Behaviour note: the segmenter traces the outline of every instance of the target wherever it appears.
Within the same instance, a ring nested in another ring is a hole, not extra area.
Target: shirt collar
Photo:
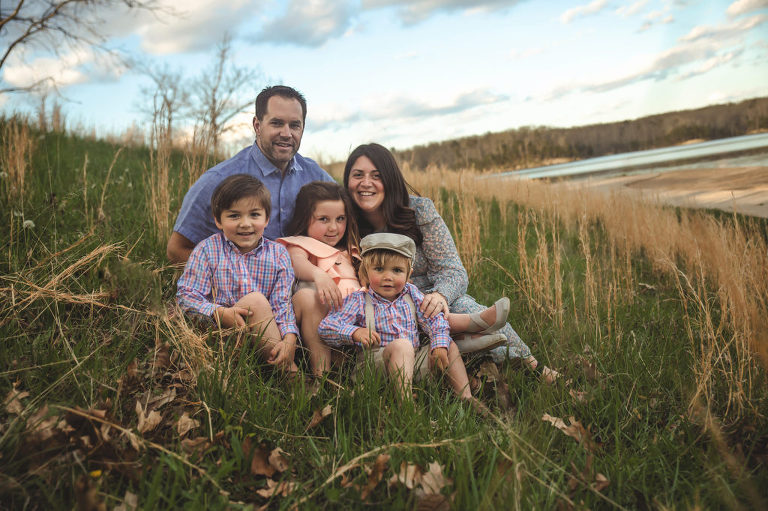
[[[249,251],[245,253],[241,253],[238,247],[222,233],[220,233],[222,237],[225,241],[227,246],[235,253],[244,256],[255,255],[263,248],[264,244],[264,236],[261,237],[256,247]]]
[[[251,149],[251,156],[264,177],[270,175],[276,172],[281,173],[281,172],[272,162],[268,160],[259,147],[257,142],[255,140]],[[296,172],[301,171],[302,167],[295,155],[289,163],[286,174],[289,174],[292,170]]]
[[[380,295],[371,289],[367,287],[367,292],[375,299],[380,302],[386,304],[392,304],[399,300],[407,291],[407,284],[401,293],[396,296],[393,300],[389,300],[380,296]]]

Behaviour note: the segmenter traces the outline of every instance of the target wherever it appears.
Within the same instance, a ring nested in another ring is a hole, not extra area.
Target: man
[[[297,154],[305,126],[306,112],[306,102],[301,93],[290,87],[279,85],[264,88],[256,99],[253,125],[256,135],[255,143],[231,158],[206,171],[192,186],[185,196],[171,236],[167,245],[167,257],[173,263],[184,263],[196,244],[218,231],[211,210],[210,200],[214,189],[227,177],[234,174],[245,173],[253,176],[262,181],[270,192],[272,199],[272,215],[264,233],[265,237],[273,240],[284,235],[284,230],[293,215],[296,195],[303,185],[312,181],[333,181],[332,177],[312,160]]]

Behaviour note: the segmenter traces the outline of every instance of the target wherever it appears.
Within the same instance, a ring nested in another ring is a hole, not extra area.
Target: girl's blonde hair
[[[350,255],[359,253],[359,237],[357,223],[348,193],[344,188],[335,182],[314,181],[304,185],[297,194],[294,214],[286,229],[286,235],[292,236],[296,235],[307,236],[309,227],[317,204],[324,201],[342,201],[347,219],[346,229],[344,235],[340,241]],[[355,258],[352,258],[354,264]]]
[[[366,287],[369,285],[370,281],[368,277],[368,272],[369,268],[377,266],[384,266],[391,263],[398,264],[403,264],[408,269],[406,277],[406,281],[410,277],[411,269],[411,260],[407,257],[393,251],[380,249],[382,250],[372,250],[365,253],[362,258],[358,272],[358,278],[361,284]]]

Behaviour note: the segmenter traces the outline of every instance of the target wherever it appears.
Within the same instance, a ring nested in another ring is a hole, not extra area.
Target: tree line
[[[695,109],[670,112],[625,121],[566,128],[539,126],[528,126],[496,133],[489,133],[418,146],[405,150],[393,150],[400,161],[421,169],[434,165],[448,168],[503,169],[528,168],[561,161],[567,161],[674,145],[696,139],[708,140],[742,135],[768,129],[768,97]]]

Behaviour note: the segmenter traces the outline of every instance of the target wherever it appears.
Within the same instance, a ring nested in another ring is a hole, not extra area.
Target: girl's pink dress
[[[287,247],[296,246],[307,252],[309,261],[320,268],[330,276],[338,286],[343,298],[355,291],[360,290],[361,286],[357,278],[355,270],[348,252],[339,250],[313,238],[306,236],[290,236],[275,240]],[[358,257],[356,253],[352,257]]]

